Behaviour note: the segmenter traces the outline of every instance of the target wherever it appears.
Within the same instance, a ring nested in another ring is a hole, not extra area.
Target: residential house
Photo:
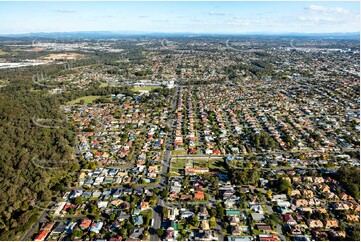
[[[205,199],[204,198],[204,192],[202,191],[197,191],[196,193],[195,191],[194,198],[194,199],[201,200]]]
[[[323,226],[323,224],[321,220],[310,219],[309,218],[306,222],[310,229],[311,228],[322,228]]]
[[[97,234],[100,233],[100,229],[101,230],[103,226],[103,222],[99,221],[100,222],[95,222],[91,224],[90,232],[93,232]]]
[[[339,224],[337,220],[327,219],[322,222],[324,222],[324,226],[327,228],[335,228],[339,227]]]
[[[46,238],[48,234],[48,231],[43,230],[39,230],[41,231],[35,236],[34,241],[44,241]]]
[[[92,222],[92,220],[88,219],[82,219],[79,225],[80,229],[85,230],[89,228]]]
[[[149,209],[149,202],[141,202],[140,206],[141,208],[140,207],[141,211],[143,211]]]
[[[297,223],[296,221],[291,214],[285,214],[283,215],[284,217],[285,222],[289,225],[296,225]]]
[[[329,233],[330,237],[334,240],[341,240],[345,238],[346,236],[346,232],[344,231],[338,231],[333,230],[329,231]]]
[[[202,230],[206,230],[205,231],[210,229],[208,220],[202,220],[201,225]]]
[[[256,226],[257,230],[258,230],[264,233],[268,233],[267,234],[272,232],[271,226],[266,224],[256,224]]]

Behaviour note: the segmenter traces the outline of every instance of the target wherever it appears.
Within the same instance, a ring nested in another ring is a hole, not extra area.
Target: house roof
[[[194,198],[197,199],[204,199],[204,192],[202,191],[198,191],[194,194]]]
[[[272,230],[270,225],[264,224],[260,224],[256,225],[258,230],[263,231],[271,231]]]
[[[88,219],[82,219],[80,225],[79,226],[84,229],[86,229],[90,227],[92,220]]]
[[[260,221],[266,218],[265,217],[263,214],[255,213],[251,213],[251,216],[254,221]]]
[[[44,240],[45,240],[46,237],[48,233],[48,231],[42,230],[37,234],[36,238],[35,236],[35,241]]]

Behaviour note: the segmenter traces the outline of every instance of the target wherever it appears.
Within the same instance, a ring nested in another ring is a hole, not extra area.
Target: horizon
[[[360,31],[348,32],[255,32],[233,33],[228,33],[206,32],[199,33],[197,32],[157,32],[135,31],[124,31],[120,30],[110,31],[103,30],[95,31],[89,31],[85,30],[83,31],[71,31],[61,32],[57,31],[45,32],[31,32],[11,34],[0,34],[1,37],[20,36],[37,35],[46,34],[44,35],[59,34],[74,34],[78,33],[83,34],[95,34],[102,35],[100,34],[119,35],[193,35],[206,36],[211,35],[220,36],[235,35],[233,36],[252,35],[294,35],[292,34],[299,35],[343,35],[360,34]]]
[[[360,33],[360,16],[359,11],[360,5],[359,1],[343,2],[326,1],[318,2],[308,1],[300,2],[220,2],[210,1],[212,2],[0,2],[0,20],[8,25],[0,27],[0,35],[28,34],[37,33],[105,32],[130,32],[139,33],[196,34],[275,34],[300,33],[305,34],[356,33]]]

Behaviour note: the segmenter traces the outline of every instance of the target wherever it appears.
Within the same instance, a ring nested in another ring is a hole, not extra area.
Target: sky
[[[257,1],[255,2],[0,2],[0,34],[10,34],[44,32],[104,31],[131,32],[190,33],[214,33],[218,34],[259,33],[322,33],[345,32],[360,32],[360,1],[323,1],[319,2],[311,1],[271,1],[263,2]]]

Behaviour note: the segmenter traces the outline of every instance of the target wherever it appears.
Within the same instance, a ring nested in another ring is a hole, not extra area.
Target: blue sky
[[[254,32],[269,33],[277,33],[298,32],[303,33],[358,32],[360,28],[360,5],[359,1],[347,2],[331,2],[327,1],[317,2],[310,1],[304,2],[273,2],[268,2],[0,2],[0,34],[8,34],[38,32],[101,31],[164,32],[174,33],[179,32],[206,33],[250,33]]]

